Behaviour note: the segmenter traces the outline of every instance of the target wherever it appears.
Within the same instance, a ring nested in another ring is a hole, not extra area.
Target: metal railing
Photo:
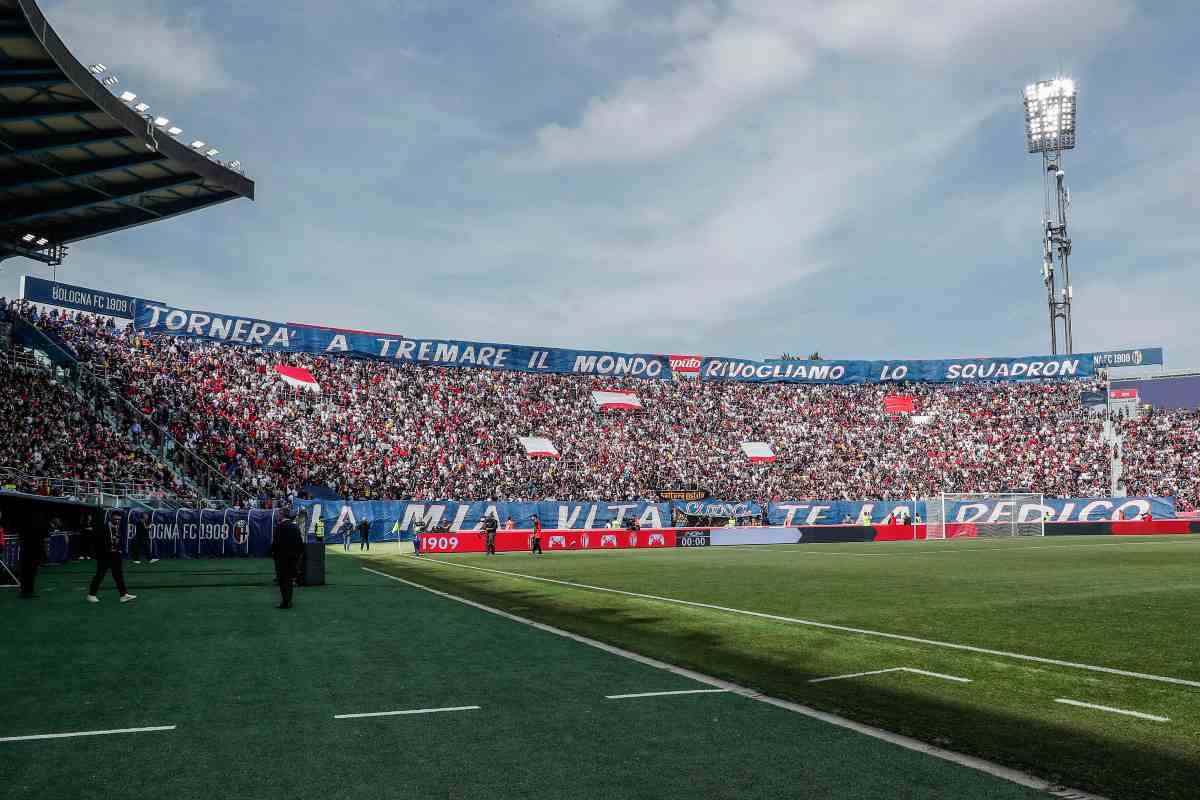
[[[74,499],[99,505],[120,505],[122,501],[132,498],[148,497],[156,493],[156,487],[152,482],[135,480],[125,481],[95,480],[50,476],[28,475],[13,467],[0,467],[0,487],[11,487],[16,491],[28,494]]]

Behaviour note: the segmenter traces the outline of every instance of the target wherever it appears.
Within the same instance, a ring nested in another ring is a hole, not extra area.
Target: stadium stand
[[[1200,505],[1200,409],[1149,409],[1142,417],[1125,420],[1121,425],[1121,452],[1122,478],[1126,492],[1132,495],[1142,493],[1175,497],[1179,511],[1196,511]]]
[[[37,327],[61,340],[155,422],[267,503],[273,497],[298,494],[304,484],[332,487],[339,496],[357,498],[618,500],[648,498],[656,487],[702,486],[720,497],[758,499],[906,499],[943,491],[967,492],[1026,486],[1051,496],[1108,496],[1111,454],[1103,417],[1090,416],[1080,405],[1079,392],[1097,388],[1095,381],[908,385],[918,415],[887,414],[884,401],[896,385],[821,386],[621,380],[439,367],[274,352],[146,334],[113,327],[96,317],[62,311],[37,316]],[[644,406],[641,412],[598,413],[591,404],[594,389],[635,390]],[[317,394],[290,387],[272,368],[282,364],[307,368],[322,388]],[[554,441],[562,459],[529,459],[516,440],[534,434]],[[750,463],[738,448],[741,441],[771,442],[778,458],[772,463]]]

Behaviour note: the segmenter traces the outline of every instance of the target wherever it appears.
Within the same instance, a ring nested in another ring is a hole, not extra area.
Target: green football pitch
[[[295,610],[278,612],[268,560],[181,561],[126,567],[137,602],[121,606],[109,584],[99,605],[85,604],[86,565],[46,568],[33,602],[1,591],[0,785],[6,798],[363,798],[388,797],[481,798],[1033,798],[1047,795],[989,774],[765,702],[748,691],[715,692],[713,683],[651,666],[424,590],[432,588],[738,684],[749,689],[1117,798],[1193,797],[1200,778],[1200,666],[1190,615],[1200,588],[1200,541],[1183,536],[1166,540],[911,543],[622,552],[411,558],[385,545],[363,558],[330,551],[328,585],[298,590]],[[137,732],[43,738],[47,735],[132,730]]]

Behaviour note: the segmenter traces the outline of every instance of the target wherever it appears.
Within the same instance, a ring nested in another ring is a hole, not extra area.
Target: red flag
[[[283,365],[276,365],[273,370],[287,383],[291,386],[309,391],[320,392],[322,388],[308,369]]]
[[[884,406],[885,412],[889,414],[910,413],[914,413],[916,409],[913,396],[907,395],[887,395],[884,400]]]

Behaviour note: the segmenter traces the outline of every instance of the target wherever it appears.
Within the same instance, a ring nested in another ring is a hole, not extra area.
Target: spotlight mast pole
[[[1043,253],[1042,276],[1047,292],[1051,354],[1058,355],[1058,322],[1062,320],[1063,344],[1066,355],[1073,353],[1072,311],[1073,287],[1070,280],[1069,265],[1072,243],[1067,231],[1070,196],[1065,184],[1063,165],[1064,152],[1075,147],[1076,88],[1073,81],[1064,77],[1027,86],[1024,92],[1027,150],[1042,155],[1044,202],[1042,223],[1043,231]],[[1060,291],[1056,272],[1056,267],[1062,271],[1062,287]]]

